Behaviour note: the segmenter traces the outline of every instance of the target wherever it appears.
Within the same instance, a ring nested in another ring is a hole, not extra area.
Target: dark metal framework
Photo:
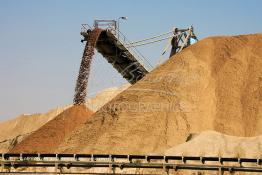
[[[118,26],[117,25],[117,21],[115,20],[95,20],[94,23],[94,28],[103,28],[108,29],[108,28],[112,29],[116,31]]]
[[[115,34],[115,30],[111,29],[103,30],[101,29],[102,31],[97,41],[95,46],[98,52],[102,54],[103,56],[129,83],[133,84],[135,83],[142,78],[148,73],[148,70],[144,67],[150,67],[145,64],[145,58],[139,53],[136,50],[132,49],[128,49],[126,48],[124,40],[125,40],[123,36],[119,34],[117,35]],[[88,41],[88,37],[91,32],[91,31],[86,30],[88,31],[81,32],[81,34],[84,38],[83,42],[84,41]],[[93,29],[96,30],[100,28],[98,28]]]

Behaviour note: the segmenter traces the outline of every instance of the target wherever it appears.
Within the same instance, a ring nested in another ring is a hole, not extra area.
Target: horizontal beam
[[[33,154],[27,153],[0,153],[0,160],[7,160],[11,158],[18,158],[22,159],[31,158],[42,158],[40,159],[47,158],[59,158],[57,159],[66,158],[78,158],[76,159],[83,158],[92,158],[96,159],[98,158],[119,159],[127,159],[131,160],[133,159],[148,160],[146,161],[155,160],[166,160],[164,161],[174,160],[186,162],[187,161],[202,161],[203,163],[207,161],[218,162],[222,163],[225,162],[239,162],[243,163],[246,162],[253,163],[257,163],[261,164],[262,162],[262,158],[257,158],[259,159],[253,158],[247,158],[227,157],[208,157],[202,156],[204,157],[192,156],[175,156],[155,155],[134,155],[114,154],[45,154],[37,153]]]
[[[149,163],[151,162],[143,163],[121,162],[117,162],[87,161],[45,161],[37,160],[39,161],[31,160],[33,161],[13,160],[1,160],[1,163],[2,167],[10,168],[31,167],[49,167],[68,168],[66,169],[75,168],[98,168],[96,167],[105,168],[118,168],[122,170],[122,169],[127,168],[158,169],[173,170],[177,171],[178,170],[200,170],[219,171],[238,172],[236,171],[247,172],[262,172],[262,167],[254,166],[255,167],[235,166],[237,165],[232,166],[216,165],[194,164],[172,163]]]

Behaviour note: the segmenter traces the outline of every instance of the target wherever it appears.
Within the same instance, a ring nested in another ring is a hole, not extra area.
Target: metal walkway
[[[82,169],[82,173],[88,174],[91,167],[100,174],[104,172],[99,172],[102,168],[106,168],[117,174],[116,170],[121,173],[122,170],[135,168],[138,169],[156,170],[164,172],[167,174],[172,171],[187,170],[216,171],[222,174],[225,172],[249,172],[262,173],[262,159],[246,158],[237,158],[215,157],[194,157],[151,155],[116,155],[94,154],[0,154],[0,161],[2,169],[1,173],[14,172],[19,173],[19,168],[23,168],[20,173],[25,173],[26,168],[32,167],[37,168],[49,167],[53,168],[53,173],[55,172],[61,174],[82,174],[73,171],[67,172],[65,171],[71,169],[78,168]],[[44,169],[36,170],[35,168],[34,173],[43,173]],[[29,168],[27,173],[30,173]],[[93,174],[95,174],[93,170]]]

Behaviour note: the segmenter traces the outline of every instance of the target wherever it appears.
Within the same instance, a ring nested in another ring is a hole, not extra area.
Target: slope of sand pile
[[[188,141],[177,146],[171,148],[166,151],[165,155],[191,156],[206,157],[218,157],[216,156],[225,157],[248,158],[252,158],[256,159],[262,157],[262,136],[250,137],[241,137],[231,136],[220,133],[213,131],[205,131],[197,134],[192,138]],[[205,171],[197,170],[199,171],[187,170],[183,170],[178,172],[181,174],[196,174],[209,175],[212,173],[209,171]],[[242,175],[249,175],[258,174],[260,173],[244,172],[238,172],[233,174]],[[237,162],[233,163],[225,162],[223,163],[226,167],[228,165],[233,166],[231,165],[240,166]],[[244,163],[244,166],[257,167],[257,163]],[[220,165],[216,162],[210,162],[208,161],[204,164],[215,164]],[[213,172],[214,175],[219,173]],[[223,174],[231,174],[227,172]]]
[[[71,132],[82,124],[86,122],[86,120],[90,117],[92,113],[89,109],[84,106],[86,105],[77,105],[69,108],[47,123],[31,134],[23,140],[10,151],[10,152],[14,152],[18,153],[20,152],[41,153],[51,153],[55,151],[55,150],[63,140]]]
[[[262,136],[250,137],[241,137],[231,136],[220,133],[213,131],[204,131],[199,134],[192,139],[187,142],[181,144],[170,149],[165,152],[165,155],[169,155],[192,156],[197,156],[202,157],[200,156],[213,157],[217,156],[226,157],[241,157],[256,158],[261,157],[262,153]]]
[[[0,152],[5,152],[21,141],[24,138],[28,135],[42,126],[49,121],[62,112],[66,109],[66,107],[64,108],[59,108],[53,109],[46,113],[40,114],[38,114],[22,115],[10,120],[2,122],[0,122]]]
[[[231,135],[240,136],[253,136],[262,134],[262,86],[262,34],[228,37],[213,37],[205,39],[187,48],[180,53],[174,56],[164,64],[155,69],[140,81],[118,95],[101,109],[96,112],[83,126],[73,133],[62,143],[57,151],[76,153],[118,153],[131,154],[164,153],[167,149],[184,142],[190,133],[197,133],[206,130],[213,130]]]

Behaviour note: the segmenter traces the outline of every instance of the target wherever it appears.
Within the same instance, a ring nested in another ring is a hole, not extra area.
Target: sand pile
[[[231,136],[220,133],[213,131],[205,131],[198,134],[194,134],[192,138],[191,138],[186,142],[172,148],[171,148],[165,152],[165,155],[177,155],[184,156],[215,157],[219,156],[222,157],[228,157],[247,158],[245,157],[252,158],[258,158],[262,156],[262,136],[250,137],[241,137]],[[209,175],[212,173],[209,171],[203,171],[199,170],[197,171],[189,170],[179,171],[180,174],[196,174]],[[253,174],[260,174],[258,173],[238,172],[232,174],[242,175]],[[239,163],[233,163],[225,162],[222,164],[233,166],[231,165],[239,166]],[[257,167],[257,163],[249,163],[248,165],[246,164],[245,166],[253,167]],[[206,164],[219,164],[214,162],[206,162]],[[223,173],[226,174],[231,174],[233,173]],[[213,174],[219,174],[214,172],[213,172]]]
[[[55,152],[56,149],[59,145],[68,135],[71,132],[82,124],[86,122],[86,120],[90,117],[92,113],[89,109],[84,106],[86,105],[77,105],[71,107],[63,112],[53,119],[44,125],[27,137],[21,142],[13,148],[10,152],[17,152],[17,153],[21,152],[40,153],[38,152],[45,153],[50,153]]]
[[[17,117],[11,120],[0,122],[0,140],[9,139],[14,138],[15,136],[24,134],[29,133],[37,129],[41,126],[46,123],[65,110],[67,108],[58,108],[50,110],[46,113],[40,114],[30,114],[28,115],[24,114]],[[37,122],[34,121],[38,120],[37,121]],[[31,124],[34,123],[33,125]]]
[[[30,114],[24,114],[10,120],[2,122],[0,122],[0,152],[6,152],[11,149],[17,144],[21,142],[24,138],[31,134],[34,130],[35,131],[52,119],[68,108],[72,105],[68,105],[60,108],[56,108],[51,110],[46,113]],[[109,88],[97,93],[95,96],[89,98],[86,103],[87,107],[93,111],[96,111],[118,94],[124,90],[128,87],[129,87],[129,83],[120,87],[115,87]]]
[[[68,107],[63,107],[65,108],[59,108],[53,109],[47,112],[48,113],[30,114],[24,114],[17,117],[8,121],[0,122],[0,152],[5,152],[14,146],[22,140],[27,136],[37,129],[42,126],[46,123],[51,120],[66,109]]]
[[[140,81],[118,95],[101,109],[96,112],[83,126],[69,136],[59,147],[58,151],[77,153],[118,153],[131,154],[164,153],[166,149],[185,142],[190,133],[198,133],[205,130],[213,130],[230,135],[241,136],[253,136],[262,134],[262,88],[262,34],[246,35],[230,37],[213,37],[205,39],[187,48],[173,57],[164,64],[155,69]]]

